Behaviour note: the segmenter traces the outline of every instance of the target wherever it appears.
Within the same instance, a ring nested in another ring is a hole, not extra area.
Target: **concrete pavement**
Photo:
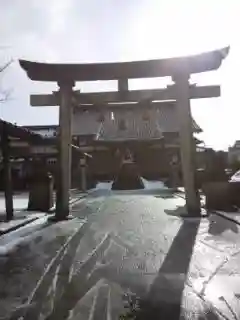
[[[57,320],[99,319],[240,319],[240,246],[239,225],[216,215],[201,219],[183,219],[178,217],[178,212],[184,210],[184,199],[164,193],[157,196],[136,194],[106,194],[102,190],[99,195],[95,194],[73,207],[73,213],[76,219],[55,224],[47,224],[18,245],[14,252],[0,258],[0,316],[5,317],[12,315],[12,319],[19,319],[22,315],[24,320],[33,319]]]

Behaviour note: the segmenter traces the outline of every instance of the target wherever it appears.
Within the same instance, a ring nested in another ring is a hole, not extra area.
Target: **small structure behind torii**
[[[20,64],[27,73],[30,79],[36,81],[54,81],[58,83],[60,89],[58,93],[51,96],[42,96],[42,100],[38,105],[60,105],[59,119],[60,131],[60,174],[59,197],[58,202],[61,203],[59,210],[56,214],[56,219],[64,219],[68,217],[69,213],[69,202],[71,151],[70,145],[71,139],[71,128],[72,108],[73,104],[82,105],[106,104],[110,108],[112,103],[121,102],[130,102],[134,101],[139,102],[143,100],[176,100],[180,129],[181,160],[184,184],[186,196],[186,206],[189,215],[200,215],[200,204],[198,195],[196,190],[194,156],[195,152],[193,143],[192,124],[190,105],[190,98],[199,98],[214,97],[218,96],[219,87],[213,86],[203,88],[189,85],[189,79],[191,74],[215,70],[219,68],[223,59],[228,55],[229,47],[193,56],[146,61],[141,61],[118,63],[82,64],[50,64],[25,61],[21,60]],[[97,80],[118,80],[118,92],[98,93],[85,94],[73,92],[75,81],[95,81]],[[141,78],[162,77],[171,76],[174,84],[166,89],[154,90],[144,90],[128,91],[128,79]]]
[[[11,162],[10,164],[11,156],[11,151],[10,138],[14,138],[23,141],[27,142],[30,144],[38,143],[42,140],[41,136],[30,131],[24,128],[0,119],[0,139],[2,159],[4,178],[3,176],[4,184],[3,182],[4,187],[5,201],[6,216],[6,220],[10,220],[14,218],[13,195],[13,191],[11,173]]]

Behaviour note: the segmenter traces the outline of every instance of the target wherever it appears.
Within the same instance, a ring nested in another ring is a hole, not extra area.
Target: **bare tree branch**
[[[0,88],[0,104],[6,102],[8,99],[8,101],[12,99],[10,99],[11,95],[11,94],[13,90],[11,89],[5,90],[1,90]]]
[[[0,87],[0,103],[4,103],[5,101],[9,100],[12,90],[13,89],[4,90],[4,89]],[[14,60],[15,59],[10,59],[9,61],[0,66],[0,74],[1,76],[3,72],[7,70],[7,68],[11,65]]]
[[[10,60],[2,66],[0,66],[0,73],[1,73],[7,69],[13,61],[13,59]]]

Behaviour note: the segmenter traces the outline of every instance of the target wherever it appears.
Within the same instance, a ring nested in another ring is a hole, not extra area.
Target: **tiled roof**
[[[137,139],[142,140],[157,139],[162,138],[163,133],[175,133],[179,132],[179,125],[176,107],[175,103],[159,103],[159,107],[154,107],[147,110],[140,106],[139,108],[135,105],[132,109],[124,107],[115,108],[113,113],[110,109],[106,109],[101,113],[96,109],[89,111],[81,109],[75,109],[73,114],[72,123],[72,136],[95,136],[96,140],[122,140]],[[30,126],[26,127],[31,131],[38,132],[49,130],[56,130],[59,126],[49,126]],[[193,118],[192,124],[194,132],[200,132],[201,130]]]
[[[145,117],[149,119],[144,119],[143,112],[137,110],[133,112],[129,110],[123,112],[120,110],[114,112],[114,118],[109,119],[109,117],[105,120],[102,126],[101,130],[99,134],[98,140],[130,140],[135,139],[141,140],[158,139],[162,138],[162,132],[157,120],[154,112],[149,112]]]
[[[157,109],[157,116],[158,122],[163,132],[179,132],[180,128],[180,124],[179,124],[177,111],[176,106],[175,104],[165,104],[161,103],[161,104]],[[200,132],[202,131],[200,127],[197,124],[193,118],[192,120],[192,127],[194,132]]]
[[[2,132],[3,127],[5,127],[10,137],[19,138],[19,139],[27,141],[32,140],[39,141],[42,139],[41,136],[24,127],[18,126],[9,122],[0,119],[0,128]]]
[[[145,110],[141,108],[135,108],[133,113],[131,110],[119,110],[114,112],[114,119],[106,118],[99,133],[98,140],[123,140],[136,139],[143,140],[154,139],[158,139],[162,138],[163,134],[169,132],[178,132],[180,128],[179,125],[177,113],[174,104],[162,104],[157,108],[153,108],[149,110]],[[194,132],[200,132],[201,130],[194,120],[193,120],[192,124]],[[144,114],[147,114],[148,119],[144,119]]]
[[[55,137],[57,133],[58,127],[58,125],[33,125],[31,126],[24,126],[24,127],[32,132],[33,132],[39,135],[43,138],[46,139],[50,139]]]
[[[80,110],[76,110],[73,114],[72,123],[72,134],[75,135],[97,135],[99,131],[101,126],[101,122],[99,118],[100,117],[100,113],[96,111],[92,110],[92,111],[83,110],[79,109]]]
[[[54,130],[59,126],[57,125],[27,125],[23,127],[26,128],[32,131],[45,130]]]
[[[240,140],[236,140],[234,144],[233,148],[237,148],[238,150],[240,147]]]

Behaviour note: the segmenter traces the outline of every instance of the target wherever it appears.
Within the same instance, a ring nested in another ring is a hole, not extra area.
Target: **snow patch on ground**
[[[96,189],[101,190],[111,190],[111,189],[113,182],[114,181],[110,181],[108,182],[98,182],[96,186]]]
[[[2,256],[11,252],[15,249],[17,245],[24,241],[28,235],[32,235],[34,231],[35,231],[42,228],[47,222],[48,217],[43,213],[42,215],[38,214],[39,218],[35,220],[16,230],[6,234],[0,237],[0,256]]]
[[[168,189],[164,184],[162,181],[150,181],[145,179],[141,177],[142,182],[143,180],[144,188],[145,190],[149,190],[164,189]],[[113,182],[114,181],[110,181],[108,182],[98,182],[96,186],[96,189],[101,190],[111,190],[111,189]]]
[[[13,197],[13,202],[14,210],[25,210],[28,206],[28,193],[21,193],[19,194],[15,194]],[[5,200],[4,193],[2,192],[0,192],[0,212],[5,212]]]
[[[143,182],[145,189],[149,190],[164,189],[168,189],[164,184],[162,181],[150,181],[143,178],[141,178]]]

